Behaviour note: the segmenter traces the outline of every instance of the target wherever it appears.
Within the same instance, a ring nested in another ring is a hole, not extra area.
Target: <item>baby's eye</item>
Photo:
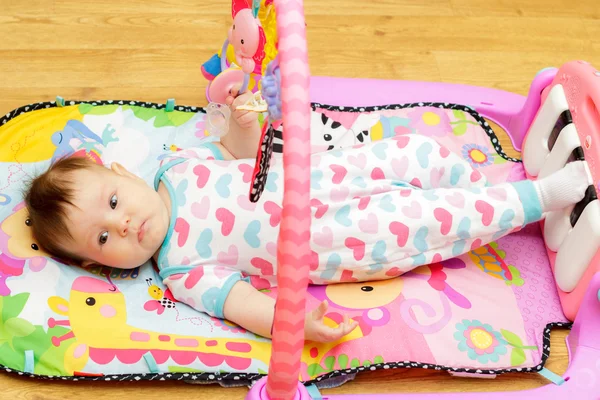
[[[108,238],[108,232],[104,231],[106,232],[101,233],[98,240],[100,245],[102,246],[103,245],[107,242]]]
[[[114,209],[118,206],[117,205],[118,202],[116,194],[110,198],[110,202],[109,203],[111,208]]]

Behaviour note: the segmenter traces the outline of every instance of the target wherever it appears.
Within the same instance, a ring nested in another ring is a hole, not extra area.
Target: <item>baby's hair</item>
[[[85,157],[68,157],[59,160],[50,166],[48,170],[33,179],[27,189],[24,197],[29,219],[27,223],[31,226],[34,238],[41,248],[54,257],[68,264],[75,265],[80,265],[83,260],[59,244],[73,239],[68,227],[67,214],[67,206],[73,206],[74,190],[72,176],[75,171],[94,168],[99,166]]]

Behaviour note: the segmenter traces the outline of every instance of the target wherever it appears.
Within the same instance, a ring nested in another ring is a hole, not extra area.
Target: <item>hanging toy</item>
[[[264,99],[268,112],[268,119],[263,126],[259,149],[257,155],[251,183],[249,198],[251,202],[256,203],[260,198],[265,188],[270,166],[270,162],[273,151],[273,143],[275,132],[275,128],[281,124],[282,112],[282,108],[280,92],[281,82],[278,58],[276,57],[267,67],[265,75],[262,79],[262,85],[265,95]]]
[[[210,135],[217,137],[222,137],[226,135],[229,129],[229,121],[231,112],[228,106],[224,104],[216,103],[210,103],[206,108],[206,128]]]
[[[211,102],[207,108],[207,130],[212,136],[221,137],[227,133],[229,126],[230,111],[225,104],[227,97],[235,85],[242,83],[239,94],[243,94],[248,88],[251,73],[260,73],[262,62],[265,56],[264,48],[266,41],[265,33],[257,17],[260,5],[260,1],[253,0],[252,5],[246,0],[232,0],[232,12],[233,22],[222,48],[222,55],[226,54],[227,49],[230,43],[234,50],[236,62],[241,68],[227,68],[225,56],[221,56],[221,68],[223,72],[216,77],[211,84],[208,91],[208,96]],[[266,112],[266,103],[259,92],[245,104],[236,108],[259,112]]]

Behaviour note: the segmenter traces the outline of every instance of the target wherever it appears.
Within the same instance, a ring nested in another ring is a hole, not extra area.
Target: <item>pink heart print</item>
[[[439,151],[439,155],[440,153],[441,158],[445,159],[446,158],[450,155],[450,150],[443,146],[440,146]]]
[[[317,270],[319,266],[319,258],[318,253],[314,252],[316,251],[311,251],[310,261],[309,265],[309,269],[312,271]]]
[[[457,192],[454,193],[454,194],[446,196],[445,198],[448,203],[455,207],[460,209],[464,208],[465,203],[465,199],[463,195]]]
[[[388,269],[385,274],[386,276],[395,277],[396,277],[402,274],[402,270],[400,268],[396,267],[391,267],[393,268]]]
[[[187,277],[184,283],[185,288],[187,289],[191,289],[196,286],[196,285],[203,276],[204,274],[204,270],[203,266],[198,266],[187,273]]]
[[[336,184],[340,184],[343,180],[347,173],[347,169],[344,167],[336,164],[332,164],[331,166],[330,164],[330,168],[334,173],[334,174],[332,178],[332,183]]]
[[[275,242],[268,242],[266,245],[267,252],[274,257],[278,256],[277,255],[277,246]]]
[[[401,189],[400,191],[400,195],[403,197],[409,197],[411,195],[412,191],[413,190],[407,189]]]
[[[198,202],[194,202],[191,206],[191,211],[193,216],[200,219],[206,219],[207,216],[209,211],[210,205],[210,201],[209,197],[205,196],[200,200],[202,201]]]
[[[367,217],[363,219],[360,219],[358,224],[361,231],[362,232],[368,234],[375,234],[378,232],[378,228],[379,222],[376,215],[373,213],[369,213]]]
[[[174,231],[178,233],[178,239],[177,243],[179,247],[183,247],[185,244],[188,238],[189,234],[190,226],[188,222],[182,218],[177,218],[174,227]]]
[[[323,217],[323,216],[327,211],[329,207],[329,205],[325,205],[319,200],[315,198],[314,198],[310,200],[310,203],[311,207],[316,208],[315,217],[315,218],[319,219]]]
[[[242,164],[238,165],[238,170],[243,173],[243,178],[242,178],[244,183],[248,183],[251,181],[254,169],[254,167],[248,164],[243,163],[245,164]]]
[[[411,136],[402,135],[394,137],[394,140],[396,140],[397,147],[401,149],[405,148],[409,143],[411,139],[410,137]]]
[[[370,201],[371,197],[369,196],[364,196],[366,197],[361,197],[359,201],[358,208],[360,210],[365,210],[368,205]]]
[[[409,163],[408,157],[403,157],[399,159],[395,158],[391,159],[391,163],[392,169],[398,178],[404,178],[408,169]]]
[[[235,216],[230,210],[223,208],[219,208],[216,212],[216,219],[221,222],[221,235],[228,236],[231,232],[233,228],[235,221]]]
[[[478,212],[482,214],[482,222],[484,226],[489,226],[491,223],[493,219],[494,213],[494,207],[488,203],[482,200],[478,200],[475,204],[475,207]]]
[[[273,270],[273,265],[269,262],[259,257],[255,257],[250,260],[251,265],[260,270],[262,276],[268,276],[273,275],[274,269]]]
[[[250,284],[257,290],[264,290],[272,288],[269,282],[269,281],[265,279],[258,276],[252,275],[248,278],[250,279]]]
[[[476,239],[475,239],[471,245],[471,251],[478,249],[482,246],[482,240],[478,238]]]
[[[321,156],[317,154],[311,154],[311,165],[314,167],[319,166],[319,165],[321,161]]]
[[[397,245],[400,247],[404,247],[408,241],[409,233],[410,232],[408,226],[396,221],[389,224],[389,231],[397,237]]]
[[[217,257],[218,263],[226,265],[233,266],[237,265],[239,256],[237,247],[234,245],[230,245],[227,252],[219,252]],[[222,268],[216,267],[215,269],[215,273],[218,277],[222,278],[224,276],[218,276],[221,272]],[[226,270],[227,275],[230,273]]]
[[[374,180],[378,180],[385,179],[385,175],[382,169],[378,167],[377,167],[373,169],[371,173],[371,179]]]
[[[256,204],[250,201],[248,196],[246,195],[242,195],[238,196],[237,201],[238,206],[243,209],[249,211],[255,211],[257,202]]]
[[[493,188],[488,188],[487,191],[488,195],[493,198],[500,201],[506,201],[507,199],[507,193],[505,189],[503,188],[495,188],[491,187]]]
[[[442,256],[438,253],[436,253],[433,257],[431,262],[432,264],[441,262],[442,260]]]
[[[358,279],[353,277],[353,271],[351,270],[343,270],[341,275],[340,278],[340,282],[358,282]]]
[[[338,188],[332,188],[331,190],[330,197],[333,202],[340,202],[346,200],[349,194],[349,188],[346,186],[342,186]]]
[[[266,213],[270,215],[270,220],[269,220],[271,227],[275,227],[279,224],[281,220],[282,208],[277,204],[271,201],[268,201],[264,203],[264,209]]]
[[[204,188],[210,176],[210,170],[205,166],[200,164],[200,165],[195,166],[193,170],[194,173],[197,177],[197,181],[196,183],[198,188]]]
[[[479,171],[475,170],[471,172],[470,178],[471,182],[475,183],[475,182],[479,181],[482,177],[481,173]]]
[[[353,251],[354,260],[359,261],[363,259],[365,254],[365,242],[359,239],[352,237],[350,237],[345,240],[345,246],[351,250]]]
[[[351,154],[348,158],[348,162],[352,165],[360,169],[364,169],[366,165],[367,161],[365,154],[361,153],[356,156],[352,155]]]
[[[441,223],[440,231],[442,235],[447,235],[450,231],[452,226],[452,222],[453,218],[451,213],[445,209],[441,208],[436,208],[434,211],[434,215],[435,219]]]
[[[183,162],[181,163],[176,165],[172,168],[174,172],[180,174],[184,174],[186,171],[189,165],[189,163],[187,162]]]
[[[414,178],[414,179],[410,181],[410,184],[415,187],[420,188],[422,188],[422,184],[420,180],[418,178]]]
[[[421,206],[418,202],[414,201],[412,201],[410,207],[406,206],[402,207],[402,211],[404,215],[408,217],[413,219],[417,219],[421,218],[422,214],[422,210]]]
[[[430,178],[432,187],[434,188],[438,188],[440,187],[440,183],[443,177],[445,172],[445,168],[443,167],[439,169],[437,168],[433,168],[430,173]]]
[[[329,248],[333,247],[333,232],[330,227],[325,227],[323,228],[322,228],[321,232],[315,232],[314,235],[314,243],[322,247]]]

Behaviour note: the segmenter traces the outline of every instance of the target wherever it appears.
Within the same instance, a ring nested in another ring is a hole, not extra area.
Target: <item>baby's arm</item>
[[[223,310],[225,318],[259,335],[270,338],[274,315],[275,300],[265,294],[258,291],[252,286],[244,281],[239,281],[234,285],[226,299]],[[358,325],[357,321],[352,321],[346,316],[341,324],[335,328],[328,327],[323,321],[328,305],[325,300],[314,310],[307,313],[305,321],[305,339],[320,342],[326,342],[335,341],[352,332]]]
[[[235,110],[236,107],[243,104],[254,95],[249,91],[238,96],[238,88],[233,88],[231,94],[225,102],[230,106],[232,112],[229,123],[229,129],[228,134],[221,138],[220,144],[226,151],[223,152],[226,159],[234,159],[255,158],[256,156],[261,136],[261,128],[258,119],[258,115],[256,112],[244,110]]]

